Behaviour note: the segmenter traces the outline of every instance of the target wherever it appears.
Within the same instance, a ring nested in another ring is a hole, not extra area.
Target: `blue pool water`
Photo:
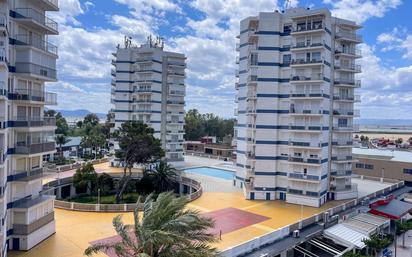
[[[215,168],[207,167],[200,167],[196,168],[192,168],[186,169],[183,171],[190,173],[194,173],[202,175],[220,178],[230,180],[234,179],[234,172],[229,171]]]

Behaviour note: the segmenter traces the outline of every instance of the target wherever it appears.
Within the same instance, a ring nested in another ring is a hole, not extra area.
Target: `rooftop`
[[[412,152],[384,149],[377,149],[357,148],[352,148],[352,153],[355,155],[362,155],[367,156],[372,158],[383,159],[390,159],[391,161],[408,162],[412,163]]]
[[[302,220],[324,212],[325,210],[341,204],[347,201],[331,201],[319,208],[290,204],[283,201],[268,201],[246,200],[242,192],[232,187],[230,182],[222,182],[219,186],[215,185],[217,178],[208,179],[204,176],[199,178],[205,190],[200,198],[190,203],[189,207],[198,210],[205,215],[216,218],[215,231],[222,231],[222,239],[216,245],[221,251],[246,242],[289,225],[295,224]],[[56,234],[52,236],[28,252],[11,252],[10,256],[29,256],[33,257],[54,256],[64,257],[73,256],[82,256],[84,249],[88,247],[90,242],[107,238],[115,235],[111,221],[118,213],[95,213],[70,211],[55,209],[56,223]],[[190,167],[211,166],[230,170],[234,168],[227,162],[198,157],[186,156],[186,165]],[[391,185],[391,184],[354,179],[361,191],[359,195],[366,195]],[[119,172],[119,169],[110,167],[106,163],[94,165],[97,172]],[[133,223],[132,213],[122,213],[125,223]],[[72,173],[72,171],[60,173],[60,178],[65,177],[64,173]]]

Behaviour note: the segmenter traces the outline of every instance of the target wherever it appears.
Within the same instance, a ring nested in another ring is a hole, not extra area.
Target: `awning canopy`
[[[338,224],[334,226],[325,230],[324,231],[324,236],[325,236],[348,247],[355,247],[359,249],[365,248],[365,244],[361,241],[364,239],[369,239],[369,237],[368,236],[348,227],[342,224]]]

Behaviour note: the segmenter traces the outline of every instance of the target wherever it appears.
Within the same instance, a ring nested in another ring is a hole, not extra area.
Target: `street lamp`
[[[100,206],[100,188],[98,188],[98,203]]]
[[[384,178],[385,168],[382,168],[381,171],[381,178],[383,179]]]

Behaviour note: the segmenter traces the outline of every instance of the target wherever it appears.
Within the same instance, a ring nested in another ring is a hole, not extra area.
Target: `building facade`
[[[113,54],[115,58],[112,63],[115,67],[112,71],[112,102],[114,106],[114,120],[115,124],[114,129],[120,127],[123,122],[130,120],[141,121],[152,127],[155,131],[155,136],[161,140],[162,146],[165,151],[165,156],[167,161],[174,165],[179,165],[183,163],[184,110],[185,102],[185,77],[186,59],[183,54],[168,52],[163,49],[163,44],[160,40],[154,41],[150,37],[147,43],[140,46],[133,46],[126,41],[124,47],[118,47],[117,52]]]
[[[294,8],[281,12],[259,13],[259,16],[245,18],[240,24],[239,44],[237,45],[239,70],[235,73],[239,80],[236,84],[237,94],[237,125],[235,129],[237,149],[237,168],[235,184],[243,189],[245,196],[249,199],[284,200],[291,203],[313,206],[320,206],[330,199],[343,199],[354,198],[358,195],[356,185],[352,185],[351,178],[353,160],[351,150],[352,144],[353,118],[359,115],[358,110],[354,110],[354,103],[359,101],[359,96],[354,94],[356,88],[360,87],[360,81],[355,79],[355,75],[360,72],[360,66],[355,63],[360,54],[355,46],[363,41],[356,31],[361,27],[353,22],[332,17],[327,9],[312,10],[300,8]]]
[[[53,234],[55,230],[53,197],[42,195],[43,155],[55,153],[54,131],[56,127],[54,118],[44,116],[44,105],[56,104],[56,94],[45,91],[45,83],[57,81],[56,72],[57,47],[48,42],[48,37],[58,34],[58,24],[47,17],[47,11],[58,11],[58,5],[57,0],[0,0],[0,143],[1,147],[0,170],[0,208],[1,224],[0,240],[2,248],[0,256],[5,256],[8,249],[21,250],[28,250]]]

